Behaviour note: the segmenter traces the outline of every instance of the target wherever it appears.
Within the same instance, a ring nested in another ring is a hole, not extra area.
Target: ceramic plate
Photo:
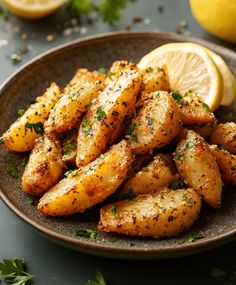
[[[23,168],[23,155],[10,152],[0,148],[0,186],[2,199],[10,209],[35,229],[48,238],[54,241],[77,250],[97,255],[116,258],[143,259],[157,259],[168,258],[190,254],[215,247],[234,239],[236,235],[236,189],[224,189],[222,207],[218,210],[203,207],[200,218],[188,232],[176,238],[165,239],[135,238],[123,236],[117,236],[117,242],[110,243],[108,238],[115,235],[98,232],[97,239],[89,239],[73,236],[73,229],[96,229],[98,218],[96,209],[89,211],[85,214],[79,214],[64,218],[51,218],[45,217],[38,212],[34,206],[27,203],[28,197],[20,188],[20,179],[13,178],[6,174],[6,167],[12,160],[19,165],[21,175]],[[202,40],[191,38],[186,38],[172,34],[152,32],[124,32],[95,36],[73,42],[51,50],[39,56],[23,67],[8,80],[0,89],[0,133],[4,132],[17,117],[17,110],[25,107],[35,100],[33,99],[43,92],[50,82],[55,81],[63,88],[78,67],[86,67],[92,70],[97,68],[111,65],[114,60],[123,59],[138,62],[141,57],[158,46],[171,42],[184,42],[189,41],[202,44],[220,54],[225,60],[234,74],[236,75],[236,53],[224,48]],[[220,108],[217,113],[220,120],[236,120],[236,106],[229,108]],[[190,234],[200,232],[205,237],[192,243],[182,243],[183,239]]]

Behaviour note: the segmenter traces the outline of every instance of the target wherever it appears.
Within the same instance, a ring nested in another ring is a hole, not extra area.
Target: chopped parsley
[[[86,110],[92,106],[92,102],[89,103],[84,106],[84,109]]]
[[[17,178],[19,177],[18,169],[15,163],[14,162],[10,162],[7,166],[6,169],[7,173],[12,177]]]
[[[116,205],[114,202],[111,207],[111,211],[114,216],[118,218],[119,218],[119,214],[116,209]]]
[[[88,120],[84,118],[82,122],[82,131],[85,135],[89,135],[91,130],[91,120]]]
[[[77,145],[75,141],[71,141],[71,142],[67,144],[64,146],[63,145],[62,152],[64,154],[70,154],[70,150],[73,149],[75,149]]]
[[[204,238],[204,235],[201,233],[200,232],[196,233],[190,234],[184,238],[179,242],[180,244],[187,243],[191,243],[203,238]]]
[[[101,67],[97,69],[97,71],[105,75],[106,76],[107,76],[109,69],[106,67]]]
[[[22,116],[25,112],[25,109],[18,109],[17,114],[18,116]]]
[[[126,130],[126,138],[127,138],[131,141],[138,141],[138,137],[136,132],[134,131],[137,126],[136,124],[129,124]]]
[[[154,119],[152,117],[148,116],[147,118],[148,122],[148,124],[150,127],[153,123]]]
[[[78,169],[73,170],[69,170],[64,173],[65,178],[66,177],[73,177],[77,175],[81,170],[81,168]]]
[[[30,129],[32,133],[33,129],[34,130],[36,134],[40,134],[42,135],[44,130],[43,123],[41,122],[36,123],[32,123],[26,122],[25,126],[25,130]]]
[[[106,118],[106,114],[102,109],[102,107],[98,107],[96,111],[95,118],[96,118],[100,121],[102,121]]]
[[[171,183],[170,182],[169,188],[174,189],[174,190],[184,188],[185,184],[182,180],[177,180],[179,181],[175,181]]]
[[[161,160],[165,163],[168,163],[169,161],[167,156],[163,154],[160,154],[160,156]]]
[[[210,107],[208,106],[209,105],[203,102],[202,105],[206,110],[206,111],[211,113]]]
[[[27,204],[32,205],[34,204],[34,198],[32,197],[28,197],[27,202]]]
[[[117,237],[113,236],[112,237],[108,237],[108,239],[107,240],[111,243],[113,243],[117,241],[119,239]]]
[[[121,200],[131,200],[136,197],[136,196],[132,189],[128,189],[128,191],[121,196],[120,199]]]
[[[183,100],[183,98],[181,94],[180,95],[179,91],[175,91],[171,93],[172,97],[173,97],[177,104],[181,104]]]
[[[18,53],[14,53],[10,55],[10,59],[14,65],[15,64],[16,64],[22,61],[22,59],[21,55],[17,54]]]
[[[102,274],[99,270],[97,270],[96,275],[96,280],[89,280],[84,284],[87,285],[106,285],[106,283]]]
[[[177,160],[183,160],[183,155],[185,151],[194,146],[194,143],[190,142],[187,142],[184,146],[174,152],[174,155]]]
[[[212,268],[210,271],[210,273],[211,277],[215,278],[225,276],[226,274],[227,273],[223,270],[219,268]]]
[[[76,237],[77,236],[86,238],[95,239],[96,239],[97,235],[97,232],[93,230],[87,229],[84,230],[74,230],[73,233]]]
[[[25,263],[23,259],[3,259],[2,263],[1,261],[0,264],[0,277],[1,277],[8,283],[6,284],[19,285],[24,285],[34,277],[35,276],[31,275],[25,271],[24,266],[25,268]]]

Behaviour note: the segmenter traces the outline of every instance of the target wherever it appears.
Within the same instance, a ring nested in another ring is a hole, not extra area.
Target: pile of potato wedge
[[[222,187],[226,183],[236,186],[236,124],[232,122],[218,124],[217,120],[207,105],[195,94],[190,90],[185,94],[181,94],[176,90],[170,90],[167,68],[148,68],[142,71],[133,63],[123,60],[114,62],[108,71],[89,71],[85,69],[79,69],[69,83],[61,90],[56,83],[52,83],[43,95],[36,98],[36,102],[30,106],[26,111],[1,137],[1,145],[12,151],[21,152],[31,152],[22,177],[22,189],[28,194],[41,197],[37,207],[40,212],[48,216],[63,216],[83,212],[101,202],[99,227],[102,231],[141,236],[162,237],[174,236],[188,229],[198,218],[203,201],[213,208],[219,208],[221,204]],[[107,204],[105,200],[112,195],[114,202]]]

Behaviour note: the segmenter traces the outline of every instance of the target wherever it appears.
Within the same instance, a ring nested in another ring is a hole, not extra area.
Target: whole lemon
[[[224,40],[229,42],[236,43],[236,0],[190,0],[190,4],[192,12],[195,17],[204,28],[211,33],[216,36]]]

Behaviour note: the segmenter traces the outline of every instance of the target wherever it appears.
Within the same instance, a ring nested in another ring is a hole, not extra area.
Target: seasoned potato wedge
[[[80,126],[78,134],[76,163],[77,167],[83,166],[97,158],[100,154],[104,152],[111,138],[111,134],[115,132],[118,138],[119,132],[116,130],[122,131],[122,123],[125,118],[134,112],[136,98],[141,86],[141,76],[138,72],[131,70],[125,70],[118,78],[109,84],[103,92],[99,94],[97,101],[88,111]],[[115,139],[113,135],[113,140]]]
[[[178,145],[174,154],[175,156],[175,161],[177,169],[180,175],[186,184],[190,187],[194,188],[204,200],[211,206],[215,208],[219,208],[221,204],[222,182],[219,169],[217,164],[213,156],[210,151],[208,144],[204,141],[205,140],[192,130],[188,130],[184,139],[181,140]]]
[[[145,101],[143,107],[139,111],[137,116],[132,120],[132,124],[133,128],[128,137],[130,141],[132,150],[136,154],[146,153],[156,148],[160,148],[167,144],[171,142],[173,138],[177,135],[181,128],[181,123],[179,111],[178,107],[171,95],[164,91],[158,91],[150,94],[149,99]]]
[[[62,161],[61,149],[58,141],[54,141],[50,138],[43,136],[36,140],[35,145],[30,155],[29,160],[25,168],[22,178],[22,187],[23,191],[31,195],[40,196],[50,188],[56,184],[63,174],[65,165]]]
[[[100,202],[101,202],[114,192],[120,185],[126,177],[126,174],[132,161],[132,156],[129,144],[123,140],[119,144],[112,146],[109,151],[86,166],[85,167],[73,172],[69,177],[62,180],[44,195],[39,201],[38,208],[43,214],[51,216],[61,216],[68,215],[79,212],[83,212],[88,208]]]
[[[212,144],[216,144],[221,146],[233,154],[236,154],[236,123],[232,122],[227,122],[229,123],[220,124],[218,125],[213,133],[210,138],[210,143]]]
[[[230,183],[236,186],[236,155],[234,155],[228,152],[227,150],[221,149],[218,146],[214,145],[210,145],[210,150],[213,155],[215,158],[219,167],[222,177],[223,181],[226,183]]]
[[[67,89],[67,93],[64,93],[60,99],[51,111],[47,120],[44,125],[45,133],[47,134],[56,133],[58,134],[63,133],[79,125],[80,122],[84,113],[90,106],[93,99],[97,98],[98,94],[104,88],[99,82],[93,83],[95,82],[85,82],[82,86],[78,85],[78,88]]]
[[[56,102],[60,96],[60,90],[56,83],[52,83],[50,86],[42,96],[37,98],[37,102],[31,105],[25,113],[16,121],[9,128],[6,133],[4,133],[1,139],[1,143],[10,150],[19,152],[23,152],[32,150],[36,139],[42,134],[43,130],[43,124],[47,118],[49,113],[50,109],[53,108]]]
[[[132,200],[125,200],[115,203],[103,206],[100,211],[100,218],[99,229],[108,232],[114,232],[134,236],[134,235],[141,236],[161,237],[174,236],[189,228],[198,217],[201,207],[201,199],[194,189],[188,189],[172,190],[165,188],[157,193],[140,195]]]
[[[135,176],[129,179],[122,188],[120,193],[120,197],[124,197],[125,193],[132,192],[132,194],[136,196],[140,194],[146,194],[155,192],[164,187],[177,180],[178,180],[179,176],[176,171],[174,163],[171,155],[165,154],[158,154],[151,163],[142,169],[142,170],[135,174]]]
[[[67,135],[63,142],[62,152],[63,156],[62,159],[65,163],[69,163],[73,165],[75,165],[76,156],[77,152],[77,141],[78,131],[79,130],[75,129],[71,131],[67,134]]]

